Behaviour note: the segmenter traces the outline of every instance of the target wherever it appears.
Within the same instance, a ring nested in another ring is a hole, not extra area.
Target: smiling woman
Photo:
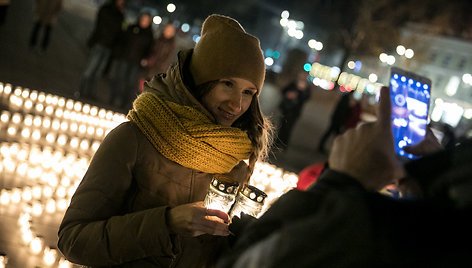
[[[259,40],[246,32],[236,20],[222,15],[211,15],[204,22],[200,40],[194,49],[179,52],[178,62],[169,68],[166,73],[157,76],[144,84],[144,92],[134,101],[133,108],[128,115],[129,121],[120,125],[107,136],[94,156],[86,174],[72,199],[59,230],[59,248],[68,259],[79,264],[91,266],[162,267],[211,267],[227,245],[229,215],[222,211],[204,208],[203,201],[212,177],[220,174],[242,185],[248,182],[256,162],[264,156],[269,145],[271,125],[261,113],[258,99],[265,76],[265,68]]]

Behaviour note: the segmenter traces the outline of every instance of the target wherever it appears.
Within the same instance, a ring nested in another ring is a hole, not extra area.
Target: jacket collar
[[[144,92],[151,92],[157,95],[161,98],[181,105],[192,107],[200,111],[213,121],[215,121],[215,119],[211,113],[192,95],[191,90],[193,86],[192,78],[190,72],[186,71],[194,49],[189,49],[187,50],[183,50],[178,53],[178,59],[176,63],[169,67],[166,73],[155,76],[149,81],[146,82],[144,86]]]

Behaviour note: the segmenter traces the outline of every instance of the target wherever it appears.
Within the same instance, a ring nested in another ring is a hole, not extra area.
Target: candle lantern
[[[259,214],[262,210],[267,194],[255,187],[251,185],[246,185],[238,192],[234,206],[231,211],[230,218],[233,218],[234,216],[241,217],[241,212],[257,218]]]
[[[231,207],[235,200],[237,191],[239,186],[239,183],[221,175],[216,175],[211,181],[207,194],[204,200],[204,204],[206,208],[212,209],[216,209],[228,213]]]

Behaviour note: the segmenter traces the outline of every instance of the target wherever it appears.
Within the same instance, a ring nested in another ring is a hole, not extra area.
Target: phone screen
[[[407,154],[402,148],[407,145],[411,145],[416,144],[422,140],[425,136],[428,117],[428,112],[430,99],[431,81],[427,78],[418,75],[398,68],[391,68],[390,86],[392,109],[392,126],[395,150],[396,154],[403,158],[413,159],[418,158],[411,154]]]

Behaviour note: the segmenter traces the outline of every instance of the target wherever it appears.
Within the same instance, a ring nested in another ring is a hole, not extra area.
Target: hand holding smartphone
[[[394,67],[391,68],[390,87],[392,112],[391,114],[395,153],[403,160],[418,158],[416,156],[406,153],[402,148],[408,145],[413,145],[418,143],[424,139],[426,133],[426,129],[428,118],[429,106],[431,95],[431,80],[427,78],[411,72]]]

